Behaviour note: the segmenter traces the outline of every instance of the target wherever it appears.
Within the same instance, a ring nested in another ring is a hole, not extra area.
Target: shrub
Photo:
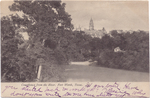
[[[107,67],[121,69],[130,70],[146,72],[149,72],[149,38],[147,33],[143,31],[139,32],[134,32],[130,34],[131,33],[125,33],[119,34],[115,33],[114,40],[116,40],[115,37],[115,36],[119,37],[120,36],[124,38],[122,39],[120,39],[120,44],[117,43],[118,46],[119,44],[121,48],[124,52],[115,52],[110,48],[106,48],[101,51],[99,57],[98,62],[98,66],[102,66]],[[122,44],[121,44],[121,42],[124,42]],[[112,45],[116,45],[115,43]],[[122,45],[123,44],[124,43],[126,44]]]

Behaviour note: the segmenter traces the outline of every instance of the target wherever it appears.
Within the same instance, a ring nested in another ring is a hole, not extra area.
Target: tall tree
[[[33,40],[40,40],[50,38],[57,37],[56,34],[52,34],[55,33],[58,29],[60,25],[62,28],[71,30],[73,27],[71,23],[71,18],[69,14],[65,11],[65,3],[63,3],[60,1],[44,1],[46,0],[40,1],[24,1],[16,0],[14,4],[11,7],[10,5],[10,10],[13,11],[20,11],[24,13],[24,17],[28,18],[27,19],[26,21],[30,21],[30,24],[29,22],[22,25],[27,26],[29,35]]]
[[[9,7],[11,11],[20,11],[23,13],[22,16],[17,15],[12,15],[8,16],[11,18],[6,17],[2,18],[2,45],[3,43],[2,50],[2,58],[3,62],[2,63],[3,68],[2,66],[3,73],[10,70],[9,75],[4,75],[8,81],[29,81],[34,79],[35,78],[36,70],[37,65],[42,65],[46,66],[43,68],[48,69],[54,67],[54,65],[61,64],[65,57],[64,57],[62,46],[66,46],[64,34],[64,32],[68,30],[70,33],[73,28],[73,26],[71,23],[71,17],[65,10],[65,4],[60,1],[44,1],[46,0],[40,1],[36,0],[28,1],[15,0],[13,4]],[[25,28],[25,30],[28,34],[29,35],[29,39],[27,43],[24,42],[26,46],[27,47],[21,48],[18,47],[19,41],[14,39],[16,39],[16,37],[17,33],[15,31],[21,28]],[[51,77],[49,76],[53,75],[51,76],[56,76],[56,74],[53,74],[52,70],[50,71],[46,70],[45,73],[52,74],[47,76]],[[9,57],[13,55],[12,59]],[[11,74],[16,74],[15,73],[19,75],[13,75]],[[8,48],[5,51],[4,48]],[[13,61],[14,63],[10,62],[8,61]],[[14,68],[14,70],[13,70],[9,68]],[[8,65],[9,69],[6,65]],[[16,77],[13,76],[18,76]]]

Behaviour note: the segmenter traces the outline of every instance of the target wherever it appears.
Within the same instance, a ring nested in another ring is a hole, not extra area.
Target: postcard
[[[114,1],[104,0],[30,0],[26,1],[22,0],[14,0],[9,1],[1,1],[1,97],[75,97],[97,97],[132,98],[150,98],[149,71],[149,8],[149,1],[134,1],[118,0]]]

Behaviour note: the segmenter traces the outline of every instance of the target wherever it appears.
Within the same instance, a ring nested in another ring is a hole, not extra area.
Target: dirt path
[[[149,80],[149,73],[138,72],[134,71],[130,71],[115,69],[100,67],[90,66],[74,65],[69,65],[65,71],[65,75],[67,78],[67,82],[148,82]]]

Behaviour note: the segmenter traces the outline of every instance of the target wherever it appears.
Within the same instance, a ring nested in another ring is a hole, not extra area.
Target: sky
[[[143,30],[148,31],[149,29],[148,5],[148,1],[97,1],[79,1],[70,1],[62,0],[65,4],[66,2],[66,11],[70,14],[72,19],[72,23],[74,26],[74,28],[76,28],[80,26],[82,30],[90,28],[89,27],[89,22],[92,17],[94,24],[94,28],[98,30],[103,28],[103,27],[107,30],[105,31],[116,30]],[[6,1],[1,3],[1,16],[7,15],[11,13],[8,8],[8,6],[12,4],[14,2],[10,1]]]
[[[107,31],[108,31],[116,29],[121,30],[149,30],[148,25],[149,22],[148,17],[148,2],[146,1],[133,1],[135,2],[127,1],[122,2],[120,1],[98,1],[64,1],[66,4],[66,10],[71,16],[73,20],[72,21],[74,25],[74,27],[78,27],[80,26],[84,31],[84,28],[89,28],[89,22],[92,17],[93,20],[95,29],[102,29],[104,26]]]

